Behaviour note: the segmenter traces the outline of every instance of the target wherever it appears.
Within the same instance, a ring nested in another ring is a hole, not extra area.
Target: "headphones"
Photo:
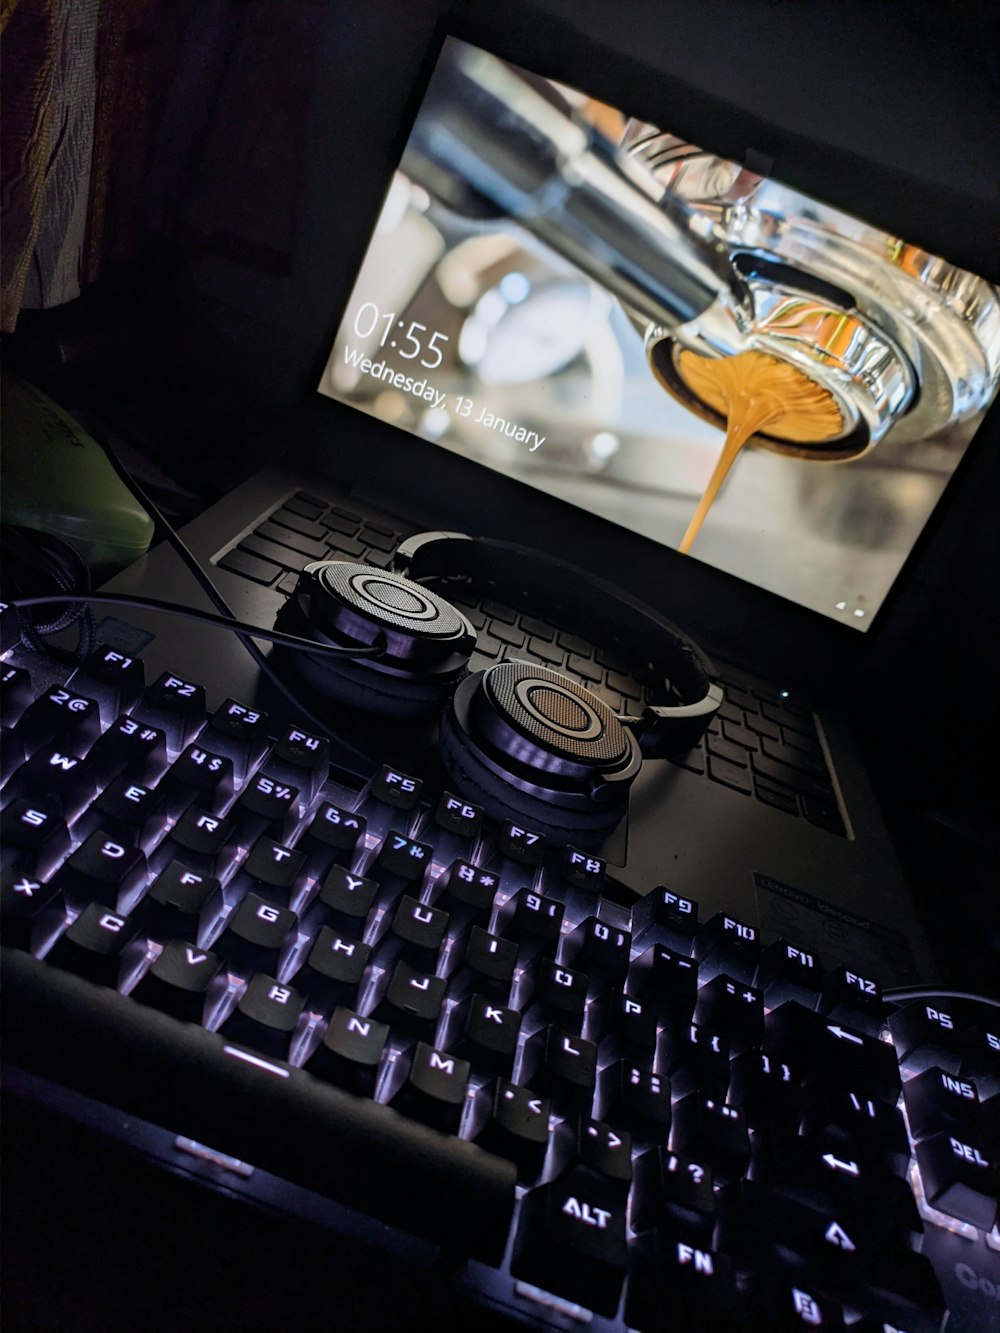
[[[723,701],[710,661],[680,629],[628,593],[566,562],[509,542],[431,531],[406,539],[394,554],[392,571],[341,561],[317,561],[303,568],[296,589],[279,612],[274,627],[333,646],[380,646],[380,656],[354,660],[288,652],[291,667],[324,697],[390,718],[417,719],[440,712],[439,743],[444,766],[461,790],[498,820],[514,815],[550,837],[593,840],[610,832],[626,813],[629,789],[645,758],[683,753],[698,741]],[[470,673],[469,659],[476,647],[476,631],[464,614],[427,583],[467,588],[574,629],[655,682],[655,693],[663,699],[634,716],[620,716],[596,694],[551,668],[509,659]]]

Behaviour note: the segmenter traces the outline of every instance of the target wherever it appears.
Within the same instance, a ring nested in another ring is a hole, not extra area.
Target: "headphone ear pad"
[[[597,845],[620,823],[627,811],[627,798],[612,805],[595,805],[585,810],[564,808],[541,796],[527,793],[495,772],[487,763],[475,742],[457,720],[451,707],[445,707],[439,730],[439,747],[444,766],[459,789],[484,806],[487,815],[501,822],[516,814],[532,829],[560,839],[571,837],[580,845]]]

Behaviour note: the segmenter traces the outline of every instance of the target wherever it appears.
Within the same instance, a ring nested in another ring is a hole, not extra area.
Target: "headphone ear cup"
[[[384,645],[379,656],[356,658],[309,654],[306,650],[280,649],[291,669],[322,696],[360,710],[393,719],[413,719],[434,713],[465,673],[470,653],[475,645],[475,631],[463,615],[445,599],[398,575],[347,562],[318,562],[303,569],[295,592],[278,612],[274,627],[298,636],[345,648]]]

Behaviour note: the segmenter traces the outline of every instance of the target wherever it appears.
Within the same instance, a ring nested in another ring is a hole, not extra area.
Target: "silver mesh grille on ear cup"
[[[466,628],[459,614],[451,604],[431,591],[398,575],[365,565],[343,562],[330,562],[322,567],[318,576],[322,587],[345,605],[391,628],[417,632],[422,636],[446,639],[461,636]]]
[[[575,682],[549,669],[522,662],[502,662],[486,670],[483,685],[495,709],[520,733],[553,754],[597,767],[614,767],[630,753],[629,738],[624,728],[608,705]]]

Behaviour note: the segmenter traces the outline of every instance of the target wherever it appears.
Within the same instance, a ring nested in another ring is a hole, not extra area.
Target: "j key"
[[[331,803],[323,803],[308,826],[303,832],[297,844],[307,854],[310,870],[314,873],[320,873],[332,863],[349,864],[359,840],[363,839],[366,827],[366,820],[364,816],[345,810]]]
[[[515,1200],[515,1171],[511,1165],[452,1136],[433,1134],[383,1106],[348,1095],[297,1068],[277,1067],[243,1056],[223,1038],[192,1024],[184,1024],[13,951],[4,951],[4,978],[9,1010],[18,1012],[4,1038],[11,1063],[145,1120],[165,1122],[203,1143],[224,1143],[228,1153],[405,1230],[496,1263],[501,1260]]]
[[[468,1060],[436,1049],[420,1040],[414,1049],[400,1057],[399,1068],[405,1071],[402,1082],[391,1098],[391,1105],[404,1114],[444,1133],[457,1133],[463,1113],[471,1069]]]
[[[738,982],[724,973],[720,973],[699,989],[693,1020],[698,1024],[718,1032],[729,1041],[732,1051],[736,1053],[759,1040],[763,1030],[764,1012],[762,992],[751,986]]]
[[[716,1209],[712,1172],[709,1165],[681,1156],[662,1145],[649,1149],[638,1158],[635,1165],[635,1183],[631,1221],[634,1230],[640,1232],[655,1227],[675,1229],[678,1234],[707,1244],[711,1241]]]
[[[96,700],[81,694],[72,688],[57,686],[49,690],[26,708],[14,730],[29,757],[43,747],[54,745],[63,752],[85,755],[100,731],[100,710]]]
[[[598,1117],[628,1129],[639,1143],[664,1141],[669,1133],[672,1119],[670,1082],[668,1078],[631,1061],[621,1060],[606,1067],[599,1076],[595,1109]]]
[[[487,1151],[503,1157],[517,1166],[522,1183],[537,1179],[542,1167],[548,1142],[551,1107],[550,1099],[539,1095],[529,1088],[516,1085],[505,1078],[499,1078],[483,1094],[483,1101],[488,1103],[488,1110],[474,1137],[475,1142]]]
[[[46,958],[46,962],[102,985],[116,987],[132,956],[130,946],[136,935],[136,928],[130,920],[97,903],[88,906],[56,941]]]
[[[46,933],[57,926],[63,919],[64,905],[61,893],[54,884],[48,884],[24,872],[11,868],[3,871],[0,877],[0,911],[4,943],[13,948],[28,950],[37,947]]]
[[[205,935],[221,912],[223,901],[219,879],[195,871],[178,861],[172,861],[160,872],[134,910],[133,918],[146,935],[161,942],[170,939],[194,944]]]
[[[324,925],[317,936],[301,969],[294,978],[296,988],[308,997],[310,1011],[328,1013],[338,1005],[356,1007],[371,957],[371,947],[358,939],[350,938]]]
[[[228,698],[211,717],[203,738],[208,749],[231,758],[236,779],[241,782],[246,774],[262,759],[268,748],[267,714]]]
[[[475,1069],[488,1071],[509,1077],[512,1073],[521,1025],[521,1016],[518,1011],[492,1002],[481,995],[473,994],[456,1006],[450,1017],[448,1048],[469,1061]]]
[[[99,828],[112,837],[148,851],[166,826],[168,817],[164,804],[164,792],[160,787],[152,788],[142,785],[125,775],[120,775],[114,779],[78,819],[74,826],[74,836],[81,839]]]
[[[607,995],[600,1011],[601,1053],[603,1058],[623,1057],[651,1067],[653,1062],[657,1043],[657,1017],[653,1006],[645,1000],[640,1000],[616,990]]]
[[[910,1160],[910,1149],[902,1114],[896,1106],[869,1096],[863,1091],[823,1083],[807,1091],[807,1103],[802,1123],[802,1136],[817,1147],[865,1162],[882,1165],[899,1175],[905,1174]]]
[[[822,975],[819,957],[812,951],[800,947],[784,939],[780,939],[762,951],[756,981],[763,991],[768,1008],[775,1008],[789,1000],[795,1000],[809,1008],[816,1008],[822,984]]]
[[[394,1029],[432,1044],[440,1016],[445,992],[445,981],[438,977],[416,971],[401,959],[392,970],[381,977],[376,999],[375,1016],[381,1021],[386,1022]]]
[[[166,734],[168,746],[180,751],[193,740],[205,722],[206,706],[204,687],[186,680],[166,671],[147,689],[143,698],[134,709],[132,715],[138,721],[162,729]]]
[[[319,900],[327,910],[326,918],[330,925],[349,936],[361,938],[364,934],[379,893],[379,885],[375,880],[351,873],[339,865],[333,865],[327,873],[320,889]]]
[[[803,1105],[803,1096],[800,1075],[794,1067],[782,1059],[752,1049],[743,1052],[732,1060],[729,1101],[744,1110],[749,1123],[765,1122],[781,1126],[785,1132],[797,1134]]]
[[[549,958],[539,958],[523,972],[518,988],[517,1007],[524,1011],[531,1027],[541,1022],[554,1022],[565,1029],[579,1034],[582,1030],[587,996],[588,980],[586,974],[561,965]]]
[[[372,798],[401,811],[413,810],[419,802],[423,784],[421,780],[403,773],[385,764],[372,780],[368,794]]]
[[[900,1078],[892,1047],[876,1038],[855,1032],[837,1023],[825,1022],[822,1017],[793,1002],[788,1002],[766,1016],[763,1050],[799,1066],[807,1082],[825,1082],[850,1088],[864,1088],[867,1094],[881,1100],[896,1101],[900,1088]]]
[[[277,973],[292,942],[290,936],[297,926],[297,915],[287,908],[275,906],[257,895],[250,892],[243,900],[229,918],[214,946],[225,961],[228,969],[245,978],[256,972]]]
[[[99,645],[89,654],[72,678],[71,686],[97,699],[106,722],[132,708],[141,696],[145,686],[145,675],[142,661],[103,644]]]
[[[214,875],[229,865],[233,856],[229,850],[233,826],[228,820],[192,806],[183,813],[166,837],[156,848],[153,861],[160,869],[175,858],[201,873]]]
[[[597,897],[603,891],[606,873],[606,864],[602,859],[567,845],[563,850],[558,861],[558,869],[563,878],[576,887],[592,892]]]
[[[725,1100],[730,1080],[730,1048],[722,1036],[698,1025],[691,1024],[685,1027],[667,1028],[665,1043],[660,1053],[659,1066],[671,1079],[675,1095],[683,1095],[698,1090],[719,1101]]]
[[[32,800],[16,800],[5,808],[0,819],[2,830],[4,865],[20,869],[46,879],[72,844],[62,809],[58,802],[50,798]]]
[[[677,1328],[710,1329],[715,1333],[734,1333],[745,1325],[728,1257],[700,1245],[692,1238],[679,1238],[671,1232],[654,1229],[641,1236],[629,1253],[629,1277],[624,1310],[625,1323],[643,1333],[654,1333],[663,1328],[663,1311],[669,1311],[671,1321]]]
[[[545,849],[543,834],[527,828],[513,821],[508,820],[502,825],[498,838],[498,849],[502,855],[521,865],[532,867],[540,865]]]
[[[819,1007],[820,1011],[858,1031],[877,1037],[885,1023],[885,1011],[881,988],[876,980],[856,972],[845,966],[840,966],[825,977]]]
[[[723,971],[736,980],[748,983],[753,981],[760,956],[759,934],[757,928],[725,913],[718,913],[698,929],[692,953],[700,962],[699,978],[703,983]]]
[[[234,1009],[221,1026],[220,1032],[227,1040],[247,1045],[265,1054],[283,1059],[287,1058],[292,1036],[305,1000],[295,989],[280,984],[271,976],[260,974],[253,977]]]
[[[258,892],[274,901],[288,905],[298,879],[305,869],[306,859],[304,853],[296,849],[291,849],[263,836],[255,842],[240,871],[240,878],[247,877],[256,884]]]
[[[386,835],[378,852],[374,865],[376,872],[384,882],[386,876],[394,876],[405,882],[419,884],[431,862],[433,849],[430,844],[413,840],[391,829]]]
[[[494,896],[499,885],[499,876],[491,871],[487,871],[462,860],[456,860],[434,884],[434,903],[449,913],[455,922],[474,922],[484,927],[488,926],[492,910]]]
[[[521,1084],[527,1084],[552,1098],[558,1111],[588,1113],[591,1108],[596,1081],[596,1066],[597,1050],[593,1043],[552,1025],[536,1032],[524,1045],[518,1077]]]
[[[277,741],[267,764],[268,773],[276,779],[298,787],[307,805],[312,799],[329,774],[329,740],[306,732],[298,727],[290,726]]]
[[[0,669],[0,725],[6,728],[14,726],[34,697],[30,675],[26,668],[5,664]]]
[[[146,880],[146,857],[140,850],[118,841],[99,830],[90,835],[66,860],[54,878],[71,908],[81,908],[90,902],[112,908],[126,906],[137,890]]]
[[[251,777],[242,790],[229,815],[236,825],[239,837],[249,839],[264,834],[280,842],[289,835],[297,822],[299,814],[299,789],[291,784],[279,781],[259,771]]]
[[[130,997],[182,1020],[197,1023],[202,1021],[209,989],[221,966],[219,958],[213,953],[181,940],[169,940],[162,951],[144,973],[130,993]]]
[[[697,963],[685,954],[678,953],[661,943],[656,943],[636,960],[629,978],[629,988],[642,997],[656,1013],[675,1022],[690,1021],[697,997]]]
[[[362,1017],[350,1008],[336,1007],[322,1039],[306,1063],[306,1068],[317,1076],[359,1096],[374,1097],[380,1065],[389,1034],[389,1026],[369,1017]]]
[[[613,1315],[619,1303],[627,1260],[624,1201],[620,1191],[605,1178],[583,1168],[575,1168],[547,1184],[529,1191],[523,1201],[511,1264],[512,1275],[604,1315]]]
[[[695,935],[698,929],[698,903],[663,886],[656,888],[634,905],[632,918],[633,934],[638,941],[651,942],[658,941],[681,953],[690,954]]]
[[[379,945],[379,963],[384,966],[393,959],[401,956],[414,967],[422,971],[433,972],[449,921],[448,913],[435,907],[429,907],[409,895],[403,894],[392,915],[388,930]]]
[[[67,821],[71,822],[94,796],[97,789],[96,777],[89,761],[56,745],[41,747],[13,773],[4,789],[4,804],[42,792],[47,802],[57,804]]]
[[[593,977],[601,979],[623,980],[627,972],[630,958],[631,932],[608,925],[595,916],[589,916],[568,935],[563,937],[561,947],[561,958],[564,963],[589,973]]]
[[[463,838],[475,839],[480,835],[483,826],[484,810],[446,790],[441,796],[434,811],[434,819],[439,828]]]
[[[499,935],[519,942],[522,958],[544,951],[554,955],[559,940],[564,911],[563,904],[553,899],[546,898],[527,888],[521,888],[502,908],[499,917]]]
[[[997,1219],[998,1199],[1000,1195],[1000,1166],[996,1144],[989,1146],[981,1130],[979,1135],[941,1133],[927,1139],[916,1146],[916,1156],[928,1201],[937,1209],[987,1231],[992,1228]]]
[[[121,715],[95,743],[87,757],[100,783],[106,783],[119,774],[140,784],[151,784],[167,766],[166,734],[162,729],[141,722],[127,715]]]
[[[747,1123],[741,1109],[698,1093],[693,1093],[680,1099],[673,1108],[674,1120],[670,1146],[680,1154],[711,1166],[717,1178],[732,1179],[741,1176],[750,1156]]]
[[[964,1050],[961,1038],[963,1018],[949,1002],[937,1003],[920,1000],[911,1003],[891,1016],[888,1022],[899,1062],[909,1071],[918,1072],[935,1065],[955,1075],[960,1072]]]
[[[919,1075],[906,1081],[903,1086],[909,1129],[914,1141],[919,1141],[941,1132],[951,1133],[961,1140],[964,1131],[975,1136],[981,1119],[980,1100],[975,1082],[948,1073],[940,1068],[932,1066]]]
[[[457,997],[474,991],[495,1002],[505,1005],[509,999],[517,960],[517,946],[513,941],[496,937],[478,925],[473,925],[459,947],[452,956],[455,960],[455,967],[449,978],[448,984],[449,994]]]

